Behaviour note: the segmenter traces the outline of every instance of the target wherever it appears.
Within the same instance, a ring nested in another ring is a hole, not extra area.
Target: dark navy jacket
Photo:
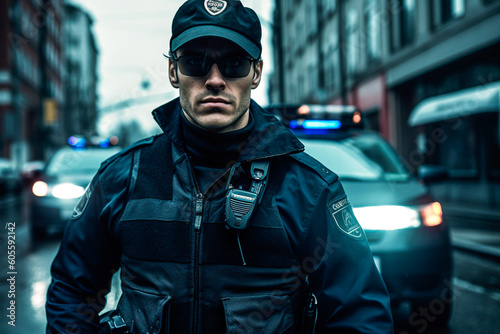
[[[226,172],[203,194],[199,191],[190,161],[183,149],[179,100],[175,99],[152,112],[164,133],[138,142],[104,162],[77,206],[67,226],[60,249],[52,266],[52,282],[48,292],[47,305],[48,333],[95,333],[112,275],[120,268],[122,295],[117,308],[133,333],[299,333],[305,294],[305,277],[317,298],[319,310],[316,333],[393,333],[389,296],[372,258],[365,235],[355,218],[337,175],[303,152],[303,144],[277,120],[252,101],[251,110],[255,125],[248,138],[241,146],[238,164],[230,181]],[[234,231],[225,228],[224,213],[226,183],[245,188],[250,184],[249,168],[252,160],[270,160],[269,184],[248,228],[240,233],[241,249],[246,261],[244,266]]]

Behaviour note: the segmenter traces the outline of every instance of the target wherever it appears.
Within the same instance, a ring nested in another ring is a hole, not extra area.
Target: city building
[[[19,167],[24,161],[35,159],[43,159],[50,149],[58,141],[59,117],[63,101],[62,79],[63,75],[63,45],[62,40],[63,0],[7,0],[0,3],[0,49],[0,156],[9,158]]]
[[[65,95],[65,105],[66,111],[64,121],[64,128],[66,138],[72,135],[82,135],[89,138],[96,135],[97,105],[97,62],[98,52],[92,28],[93,20],[89,14],[76,5],[68,3],[65,7],[65,23],[64,27],[65,43],[66,68],[65,85],[64,89]]]
[[[7,0],[0,3],[0,83],[0,157],[5,157],[13,161],[19,169],[24,162],[31,160],[46,160],[56,148],[65,145],[68,137],[75,134],[91,137],[95,135],[97,112],[97,61],[98,53],[92,29],[92,18],[83,10],[73,4],[66,4],[64,0]]]
[[[378,131],[390,141],[402,155],[410,171],[417,171],[422,164],[434,164],[444,166],[451,176],[448,180],[430,185],[434,194],[448,208],[462,217],[476,218],[480,215],[492,221],[500,219],[500,150],[499,119],[500,90],[496,84],[500,81],[500,0],[276,0],[274,19],[274,73],[271,77],[269,99],[272,103],[307,103],[354,104],[361,110],[368,128]],[[423,109],[441,116],[436,118],[419,116]]]
[[[42,160],[50,156],[54,149],[61,145],[64,141],[63,132],[64,106],[64,85],[63,81],[65,73],[64,62],[64,36],[63,32],[64,18],[64,0],[41,0],[33,2],[40,4],[37,15],[42,15],[43,21],[39,18],[39,24],[40,42],[39,46],[40,68],[40,76],[41,82],[39,94],[41,100],[41,104],[38,109],[37,128],[33,133],[29,133],[31,147],[33,151],[34,158]]]

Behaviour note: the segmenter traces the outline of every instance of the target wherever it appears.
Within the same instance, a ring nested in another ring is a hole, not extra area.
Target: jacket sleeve
[[[390,298],[385,285],[375,265],[365,234],[357,222],[341,183],[337,180],[328,185],[323,181],[320,187],[305,186],[302,195],[301,204],[295,213],[301,217],[300,227],[288,227],[290,238],[301,258],[302,271],[309,276],[310,286],[318,300],[318,318],[315,333],[394,333],[390,302]]]
[[[52,281],[48,290],[46,307],[47,321],[47,333],[96,333],[99,319],[99,313],[103,308],[106,302],[105,297],[109,291],[111,278],[119,267],[119,247],[110,236],[110,226],[119,214],[125,201],[127,187],[123,185],[128,178],[128,167],[119,169],[115,167],[103,174],[99,172],[94,178],[87,189],[85,194],[76,206],[73,216],[67,224],[60,247],[51,267]],[[102,184],[110,184],[113,189],[104,190]]]

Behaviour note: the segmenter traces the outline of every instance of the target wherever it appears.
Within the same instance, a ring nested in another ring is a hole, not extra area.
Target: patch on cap
[[[226,8],[227,6],[227,2],[223,0],[205,0],[204,3],[205,8],[209,14],[213,15],[213,16],[221,14]]]
[[[352,207],[347,198],[344,198],[340,200],[336,199],[328,203],[328,208],[334,223],[339,230],[348,236],[352,238],[361,240],[364,235],[362,228],[357,220],[354,215]]]

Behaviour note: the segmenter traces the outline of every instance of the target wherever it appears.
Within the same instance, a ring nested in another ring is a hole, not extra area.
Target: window
[[[301,47],[305,46],[306,45],[306,41],[304,25],[303,18],[302,16],[298,16],[297,18],[296,16],[295,29],[295,33],[293,37],[294,39],[292,44],[290,45],[294,45],[294,51],[296,54],[300,53]]]
[[[377,135],[369,134],[362,134],[337,140],[327,140],[302,138],[301,141],[305,144],[307,153],[317,158],[326,166],[331,169],[336,171],[341,177],[348,179],[368,181],[382,180],[389,181],[406,181],[409,177],[394,150],[381,138]]]
[[[311,57],[312,61],[308,66],[308,72],[307,83],[308,87],[306,87],[306,93],[310,96],[315,95],[318,91],[319,76],[318,75],[318,67],[317,58],[315,58],[315,59]]]
[[[462,17],[465,12],[465,7],[464,0],[444,0],[446,1],[441,1],[442,5],[442,12],[441,14],[443,23],[455,18]]]
[[[338,34],[332,34],[331,31],[336,31],[337,27],[337,23],[332,20],[326,24],[322,33],[323,34],[322,41],[323,41],[322,46],[324,73],[324,88],[327,93],[327,97],[332,97],[336,88],[338,87],[338,77],[340,72],[339,57],[339,38]]]
[[[451,177],[462,178],[473,178],[478,177],[479,173],[478,158],[479,155],[477,150],[478,146],[476,134],[474,130],[475,126],[471,119],[458,118],[447,121],[441,122],[440,126],[446,134],[446,139],[441,143],[438,151],[439,157],[439,163],[447,168]]]
[[[298,77],[297,85],[295,86],[296,88],[297,89],[293,99],[295,103],[303,99],[304,93],[304,83],[305,79],[303,74],[299,74]]]
[[[416,6],[416,0],[389,0],[389,11],[392,13],[391,18],[391,47],[392,51],[398,50],[412,43],[415,39]]]
[[[32,22],[31,17],[28,17],[28,15],[21,17],[21,32],[24,37],[29,39],[30,38],[34,37],[37,33],[37,27],[34,26]]]
[[[336,9],[336,1],[338,0],[321,0],[321,9],[323,13],[327,15],[334,12]]]
[[[415,0],[402,0],[402,11],[400,17],[400,26],[402,30],[401,43],[402,46],[408,45],[414,40],[415,28],[415,16],[416,12],[415,7]]]
[[[379,61],[381,57],[381,26],[382,22],[380,17],[381,13],[380,6],[380,0],[365,0],[365,31],[367,56],[368,64],[371,65]]]
[[[336,89],[337,85],[336,75],[339,71],[338,66],[338,59],[339,55],[338,52],[338,48],[329,47],[325,55],[324,67],[325,89],[328,92],[332,92]]]
[[[414,41],[415,37],[416,7],[416,0],[389,0],[389,9],[392,14],[391,17],[391,49],[395,51],[408,45]]]
[[[314,2],[308,2],[304,5],[306,5],[306,9],[305,13],[307,13],[305,20],[306,23],[304,28],[306,29],[306,37],[308,40],[314,38],[317,32],[316,30],[317,26],[316,22],[318,22],[317,13],[317,9]]]
[[[463,16],[465,13],[465,0],[430,0],[431,18],[431,27],[433,30],[439,27],[443,24],[447,22]]]
[[[346,20],[346,29],[347,43],[346,47],[347,55],[347,69],[348,73],[353,74],[358,70],[358,64],[360,47],[359,42],[360,42],[359,35],[359,20],[357,11],[355,9],[351,9],[348,13]]]
[[[287,20],[289,20],[293,15],[292,7],[292,3],[291,1],[284,0],[279,2],[281,3],[283,9],[283,13],[284,13]],[[296,6],[294,5],[293,5],[294,8]]]

